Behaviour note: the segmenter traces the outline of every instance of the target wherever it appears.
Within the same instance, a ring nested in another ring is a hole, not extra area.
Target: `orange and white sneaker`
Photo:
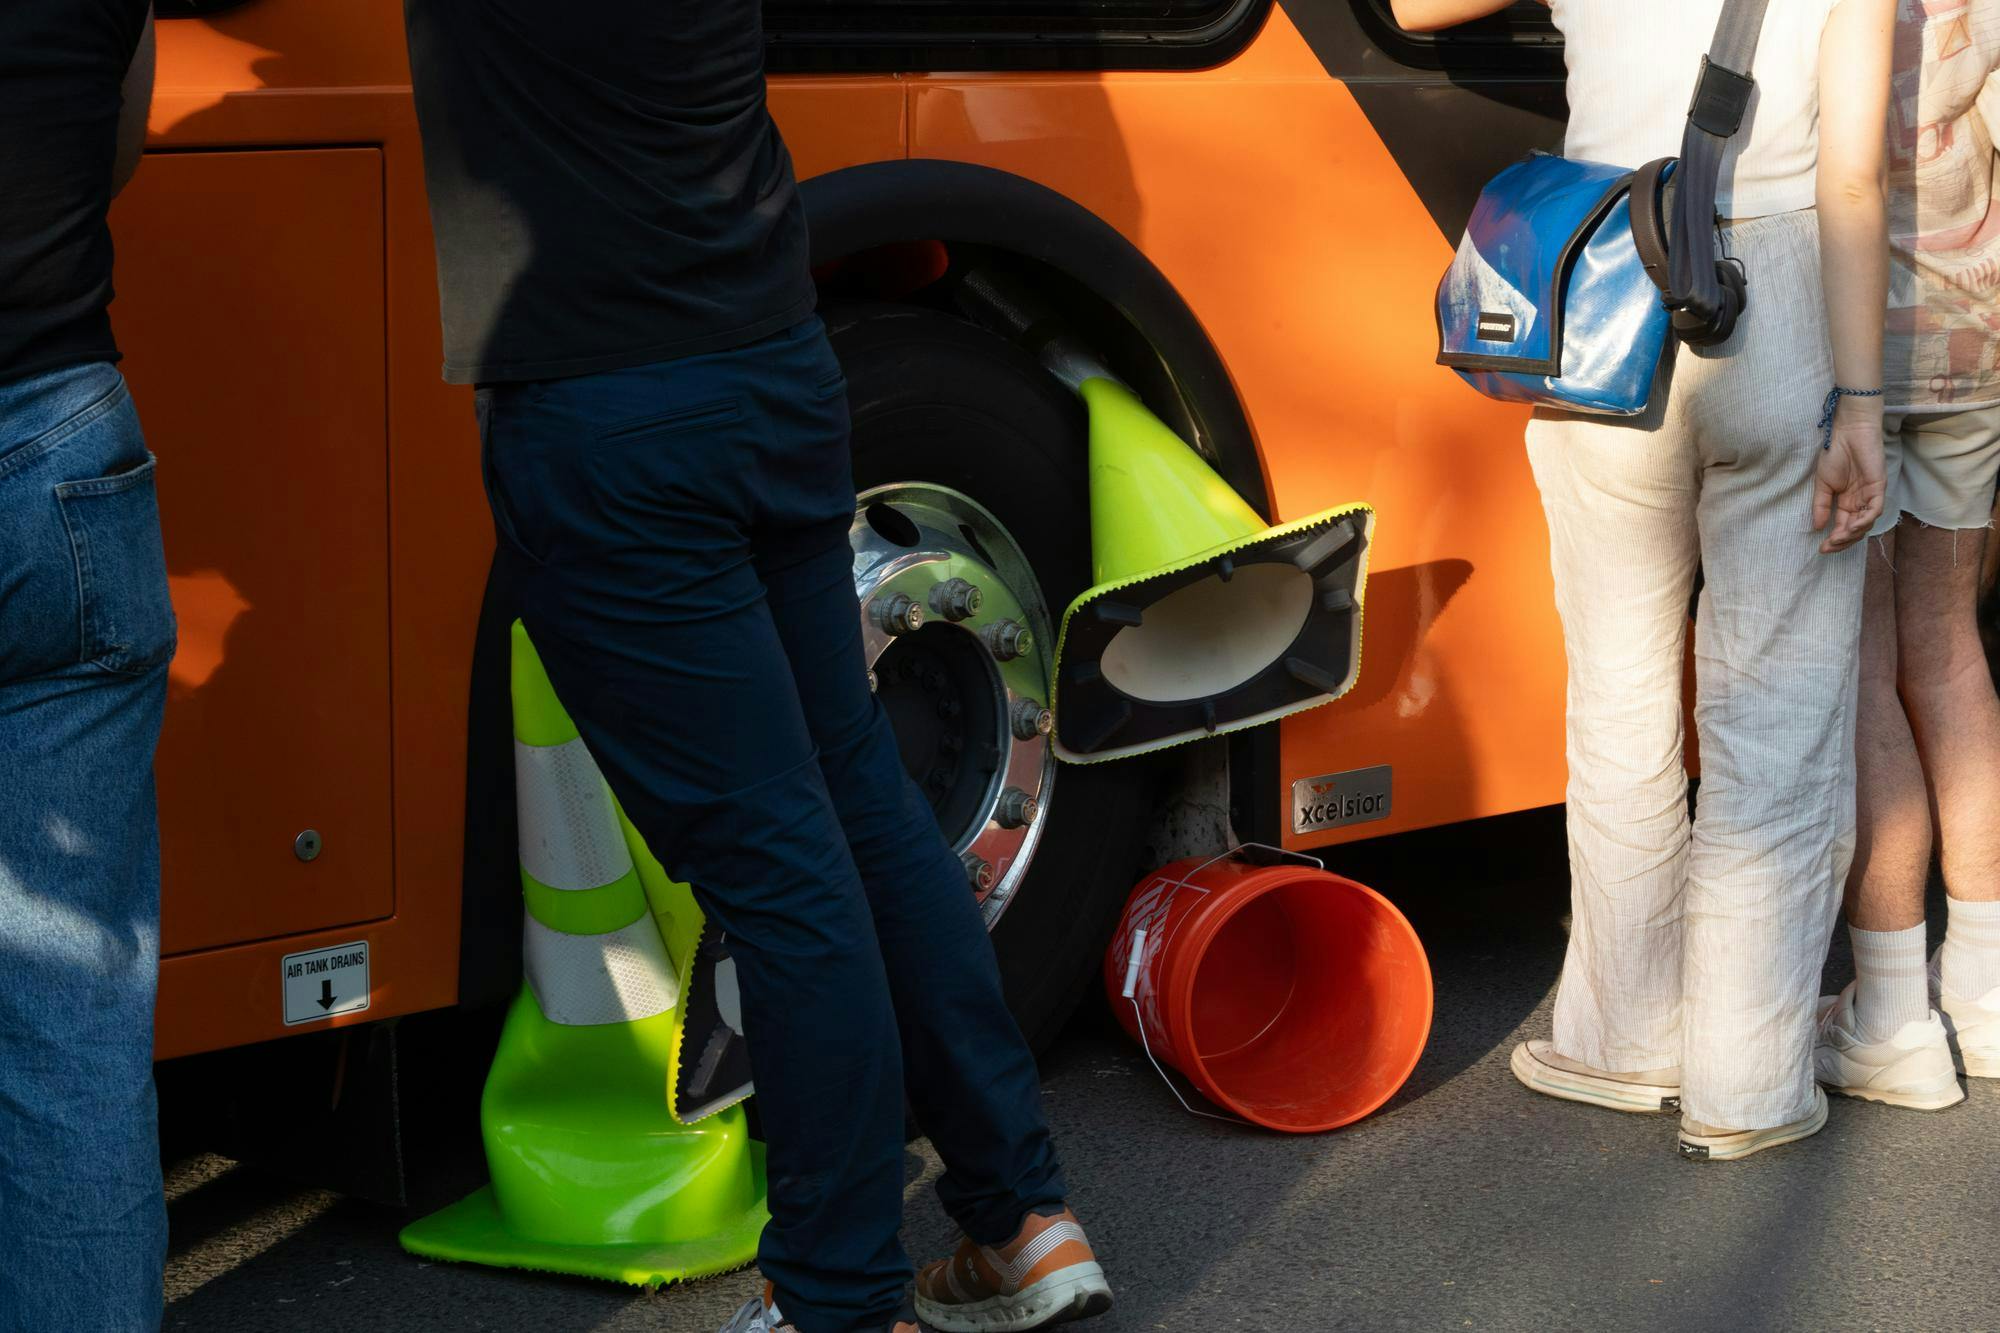
[[[914,1303],[921,1320],[943,1333],[1024,1333],[1098,1315],[1112,1308],[1112,1293],[1085,1234],[1073,1213],[1065,1208],[1056,1213],[1030,1213],[1013,1239],[998,1247],[986,1247],[963,1238],[953,1258],[935,1262],[917,1274]]]

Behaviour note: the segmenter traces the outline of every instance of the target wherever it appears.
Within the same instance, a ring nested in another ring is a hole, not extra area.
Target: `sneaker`
[[[1021,1333],[1098,1315],[1112,1308],[1112,1293],[1075,1214],[1066,1209],[1029,1214],[1013,1239],[1000,1247],[985,1247],[963,1238],[953,1258],[937,1261],[918,1273],[915,1288],[915,1309],[923,1321],[944,1333]]]
[[[1941,950],[1932,956],[1930,967],[1931,996],[1963,1072],[1970,1077],[2000,1078],[2000,987],[1976,999],[1966,999],[1945,991],[1942,985],[1940,962]]]
[[[784,1321],[776,1305],[773,1285],[767,1283],[761,1296],[753,1297],[742,1306],[719,1333],[797,1333],[795,1326]]]
[[[796,1326],[784,1320],[777,1306],[773,1286],[767,1282],[763,1295],[748,1300],[719,1333],[797,1333]],[[892,1333],[920,1333],[919,1324],[913,1319],[899,1319],[892,1327]]]
[[[1814,1062],[1817,1081],[1835,1093],[1911,1109],[1938,1110],[1958,1104],[1966,1096],[1956,1076],[1946,1030],[1935,1009],[1924,1020],[1906,1022],[1890,1039],[1874,1041],[1861,1031],[1855,1011],[1856,984],[1852,983],[1838,995],[1821,997]]]
[[[1512,1072],[1525,1087],[1545,1095],[1625,1112],[1654,1113],[1678,1109],[1680,1101],[1680,1072],[1677,1067],[1622,1075],[1597,1070],[1557,1054],[1549,1041],[1537,1040],[1517,1044],[1510,1061]]]
[[[1709,1161],[1737,1160],[1764,1150],[1811,1136],[1823,1128],[1827,1120],[1828,1106],[1824,1092],[1815,1085],[1813,1107],[1806,1117],[1788,1124],[1764,1129],[1736,1131],[1706,1125],[1683,1116],[1680,1125],[1679,1148],[1681,1156],[1690,1160]]]

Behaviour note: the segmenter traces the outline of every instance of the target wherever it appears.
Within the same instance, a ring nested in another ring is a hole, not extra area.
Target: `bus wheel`
[[[993,938],[1008,1001],[1025,1034],[1039,1051],[1052,1039],[1095,978],[1106,943],[1141,863],[1156,768],[1142,760],[1089,766],[1057,765],[1048,742],[1046,705],[1059,615],[1091,577],[1085,421],[1080,401],[1023,352],[992,333],[938,311],[917,306],[850,305],[822,312],[848,381],[857,505],[853,537],[864,641],[878,693],[896,728],[906,768],[928,797],[942,830],[967,865],[967,891],[979,900]]]

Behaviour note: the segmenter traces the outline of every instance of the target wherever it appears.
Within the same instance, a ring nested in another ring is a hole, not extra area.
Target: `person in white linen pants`
[[[1513,1071],[1532,1090],[1628,1112],[1682,1109],[1678,1150],[1690,1159],[1731,1160],[1817,1132],[1827,1113],[1812,1067],[1819,978],[1855,840],[1853,734],[1863,565],[1858,545],[1882,507],[1882,310],[1886,299],[1887,243],[1882,176],[1894,0],[1770,0],[1754,71],[1757,87],[1745,126],[1725,154],[1718,196],[1722,247],[1747,267],[1747,312],[1724,344],[1677,349],[1647,415],[1623,420],[1539,412],[1528,430],[1528,454],[1543,497],[1568,658],[1568,806],[1574,920],[1549,1041],[1527,1041],[1513,1053]],[[1566,155],[1631,167],[1678,152],[1692,89],[1724,0],[1552,0],[1552,16],[1565,41],[1570,112]],[[1682,733],[1682,677],[1688,606],[1698,567],[1705,575],[1694,630],[1702,784],[1690,821]],[[1399,22],[1430,29],[1499,10],[1501,0],[1395,0]]]

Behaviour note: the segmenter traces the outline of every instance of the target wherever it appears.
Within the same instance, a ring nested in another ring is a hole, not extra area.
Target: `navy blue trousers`
[[[887,1329],[902,1306],[910,1266],[900,1244],[904,1091],[946,1165],[938,1194],[968,1235],[990,1245],[1010,1237],[1029,1210],[1061,1201],[1065,1190],[1040,1107],[1037,1068],[1004,1003],[990,943],[962,868],[900,762],[893,730],[867,685],[847,537],[854,501],[844,380],[818,319],[741,349],[580,377],[480,388],[478,398],[487,489],[500,539],[526,564],[522,614],[552,683],[626,811],[670,874],[692,886],[704,911],[727,932],[738,975],[769,1165],[771,1223],[761,1240],[760,1265],[802,1333]]]

